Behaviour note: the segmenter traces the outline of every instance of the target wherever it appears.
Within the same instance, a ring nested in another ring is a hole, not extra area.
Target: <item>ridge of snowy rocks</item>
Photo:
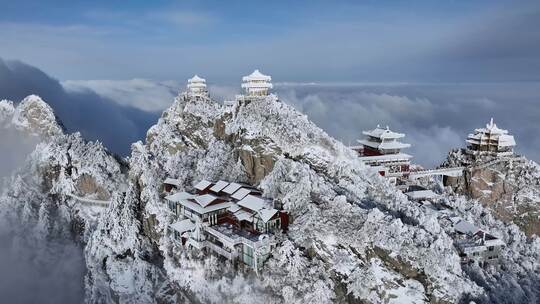
[[[455,302],[484,296],[486,292],[463,272],[451,239],[434,216],[410,201],[375,172],[368,170],[352,151],[317,127],[305,116],[272,95],[255,100],[242,100],[232,107],[225,107],[207,98],[194,98],[184,94],[177,97],[174,103],[148,132],[146,144],[139,142],[132,146],[128,190],[123,194],[114,197],[112,205],[100,222],[86,250],[88,270],[87,290],[90,301],[149,302],[184,300],[215,303],[225,302],[246,303],[256,300],[269,303],[342,302]],[[231,265],[212,256],[204,256],[173,244],[166,234],[167,225],[171,223],[172,217],[161,194],[161,183],[167,176],[180,179],[185,190],[192,190],[192,185],[200,179],[248,182],[259,185],[266,196],[281,201],[293,220],[287,234],[278,235],[279,242],[260,275],[236,270]]]
[[[494,158],[490,157],[478,157],[465,153],[463,149],[457,149],[450,152],[442,166],[463,166],[467,168],[464,175],[453,182],[451,186],[453,191],[479,201],[483,206],[492,211],[497,218],[505,222],[512,222],[519,226],[528,236],[540,235],[540,164],[518,155]]]
[[[63,128],[61,123],[56,117],[52,108],[37,95],[30,95],[25,98],[15,107],[13,101],[3,100],[0,101],[0,122],[6,127],[11,126],[21,131],[26,132],[32,135],[46,137],[57,136],[63,134]]]

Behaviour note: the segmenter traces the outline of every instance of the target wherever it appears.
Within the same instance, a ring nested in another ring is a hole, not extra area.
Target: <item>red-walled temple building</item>
[[[410,162],[412,156],[401,152],[402,149],[409,148],[410,144],[399,141],[405,134],[391,131],[388,127],[382,128],[378,125],[375,129],[362,132],[365,138],[357,141],[361,146],[351,147],[359,153],[362,161],[367,165],[376,168],[381,175],[389,178],[394,181],[398,178],[403,177],[407,177],[410,172]]]

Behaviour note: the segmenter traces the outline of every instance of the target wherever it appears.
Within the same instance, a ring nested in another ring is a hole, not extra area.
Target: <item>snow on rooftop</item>
[[[471,223],[463,220],[460,220],[454,227],[455,231],[465,234],[474,234],[480,230],[480,229]]]
[[[261,198],[256,196],[250,195],[248,195],[245,197],[237,203],[240,206],[254,211],[258,211],[265,207],[265,203],[264,199]]]
[[[381,150],[389,150],[400,149],[409,148],[411,145],[407,143],[404,143],[397,141],[378,142],[367,139],[360,139],[362,140],[357,140],[360,144]]]
[[[177,179],[170,178],[166,178],[164,182],[164,184],[166,184],[173,185],[178,187],[182,185],[181,184],[179,180]]]
[[[195,225],[196,224],[192,223],[190,219],[184,219],[184,220],[176,222],[170,225],[170,228],[180,233],[181,234],[187,231],[190,231],[194,229]]]
[[[487,239],[484,241],[484,245],[487,246],[504,246],[506,245],[501,239],[491,236],[494,238],[492,239]]]
[[[361,132],[365,135],[377,138],[384,139],[395,139],[402,138],[406,135],[404,134],[391,131],[387,125],[386,129],[382,128],[378,125],[375,129]]]
[[[232,206],[228,208],[229,211],[233,213],[237,212],[237,211],[241,210],[240,206],[236,205],[238,204],[232,204],[234,205],[230,205]]]
[[[242,200],[245,197],[250,193],[252,192],[252,190],[244,188],[240,188],[240,189],[236,191],[232,196],[231,194],[231,198],[238,200]]]
[[[261,218],[265,223],[269,221],[269,220],[279,211],[273,208],[270,209],[264,208],[258,211],[259,215]]]
[[[223,209],[226,209],[232,206],[234,204],[231,202],[225,202],[208,205],[205,207],[203,207],[197,203],[194,202],[190,200],[181,200],[179,203],[183,206],[192,210],[197,213],[201,214],[205,214],[211,212]]]
[[[197,75],[193,75],[195,76],[191,78],[188,81],[188,83],[195,83],[206,82],[206,80],[202,78]]]
[[[257,68],[254,72],[247,76],[245,76],[241,79],[246,82],[253,81],[271,81],[271,76],[265,75],[261,73]]]
[[[365,162],[369,162],[386,161],[407,161],[413,158],[412,157],[412,156],[408,154],[402,153],[398,153],[394,154],[390,154],[371,156],[361,156],[360,159]]]
[[[414,200],[429,199],[438,198],[436,197],[440,196],[431,190],[419,190],[417,191],[412,191],[404,193],[409,197],[409,198]]]
[[[248,221],[253,222],[253,213],[247,212],[242,210],[237,212],[233,215],[239,220],[237,221]]]
[[[212,203],[216,200],[219,199],[215,196],[210,194],[203,194],[205,195],[197,196],[194,199],[197,203],[203,207],[205,207]]]
[[[166,199],[173,202],[179,202],[182,200],[184,200],[189,199],[194,197],[195,196],[191,194],[186,192],[180,192],[178,193],[177,193],[167,196]]]
[[[215,185],[210,188],[210,190],[216,193],[220,192],[221,191],[227,186],[229,185],[229,183],[221,180],[219,180]]]
[[[202,180],[193,187],[196,189],[202,191],[207,189],[212,183],[206,180]]]
[[[224,192],[230,195],[234,193],[243,186],[235,182],[231,183],[226,187],[222,190]]]

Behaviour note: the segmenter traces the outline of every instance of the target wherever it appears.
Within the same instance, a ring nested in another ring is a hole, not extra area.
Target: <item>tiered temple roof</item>
[[[378,124],[375,129],[362,132],[365,138],[357,141],[362,146],[350,147],[358,152],[363,162],[367,165],[378,171],[382,175],[387,177],[396,182],[398,178],[407,177],[410,171],[410,160],[412,156],[401,152],[401,149],[408,148],[412,145],[400,142],[399,139],[405,137],[405,134],[391,131],[389,127],[381,128]]]
[[[508,134],[508,131],[497,127],[492,118],[488,124],[487,123],[485,128],[481,128],[475,129],[475,134],[469,134],[467,140],[469,151],[476,152],[501,153],[513,153],[513,148],[516,144],[514,137]]]
[[[252,74],[243,77],[242,80],[243,82],[241,86],[245,91],[247,96],[267,96],[269,91],[273,86],[271,82],[271,77],[267,75],[262,74],[259,70],[255,70]]]
[[[385,130],[378,125],[375,129],[361,132],[367,137],[363,139],[357,141],[364,146],[364,152],[368,150],[373,153],[369,155],[373,155],[398,154],[401,149],[408,148],[412,145],[400,142],[398,139],[403,138],[405,134],[391,131],[387,126]]]
[[[197,75],[194,76],[194,77],[188,80],[187,90],[189,94],[203,96],[207,96],[208,94],[206,82],[206,80],[202,78]]]

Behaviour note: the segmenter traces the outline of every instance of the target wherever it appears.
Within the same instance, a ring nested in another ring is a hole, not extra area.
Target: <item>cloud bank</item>
[[[12,172],[21,166],[24,162],[26,158],[33,150],[38,142],[37,138],[29,137],[23,137],[20,132],[11,128],[3,128],[0,120],[0,137],[1,141],[0,148],[0,194],[3,188],[5,179],[11,176]]]
[[[507,129],[516,137],[517,145],[516,151],[536,161],[540,161],[540,138],[535,135],[540,128],[538,100],[540,100],[540,83],[527,83],[463,84],[390,84],[300,85],[283,85],[276,88],[283,101],[291,104],[301,111],[331,135],[347,144],[354,144],[356,139],[362,137],[361,131],[373,128],[379,124],[407,134],[405,141],[411,143],[413,147],[408,151],[415,156],[414,161],[425,166],[434,166],[442,161],[450,149],[464,146],[466,136],[476,128],[483,127],[492,116],[499,127]]]
[[[84,281],[85,267],[82,249],[67,240],[62,241],[56,240],[51,240],[46,244],[29,242],[28,239],[32,237],[10,234],[0,227],[0,268],[2,272],[0,276],[0,294],[3,300],[13,303],[29,304],[34,303],[54,304],[65,303],[82,303],[84,299]],[[16,230],[21,231],[18,227]]]
[[[415,161],[425,166],[435,166],[443,160],[450,149],[462,147],[467,134],[487,123],[492,116],[500,127],[507,129],[515,135],[518,145],[516,151],[536,161],[540,161],[540,138],[535,135],[540,128],[539,116],[540,82],[522,82],[518,83],[493,83],[433,84],[381,83],[377,84],[361,83],[324,84],[308,83],[277,83],[275,91],[283,101],[294,106],[331,135],[347,144],[355,144],[356,139],[361,138],[361,131],[372,128],[379,124],[407,134],[405,140],[413,144],[409,152],[415,156]],[[126,155],[132,142],[144,138],[148,127],[155,123],[161,112],[169,106],[177,92],[184,89],[185,83],[176,81],[156,81],[139,79],[121,80],[67,81],[60,83],[35,68],[19,63],[0,64],[0,95],[17,100],[31,93],[39,93],[50,103],[70,131],[81,131],[87,139],[100,139],[113,151]],[[209,83],[210,94],[217,100],[233,99],[235,94],[240,92],[239,85],[222,85]]]
[[[82,93],[92,91],[103,97],[107,98],[116,103],[123,106],[136,108],[148,112],[160,112],[172,104],[174,98],[178,93],[179,88],[181,87],[179,83],[175,81],[155,81],[144,79],[134,79],[130,80],[91,80],[65,81],[61,83],[67,91],[71,93]]]
[[[135,107],[137,103],[130,105],[123,104],[121,99],[116,103],[106,96],[99,95],[89,87],[87,89],[67,90],[59,82],[38,69],[18,61],[4,61],[0,59],[0,97],[18,102],[28,95],[33,94],[40,95],[53,109],[69,132],[80,131],[87,140],[100,140],[113,152],[123,155],[129,154],[131,144],[145,136],[147,130],[159,117],[160,113],[145,111]],[[119,95],[109,94],[113,97]]]

